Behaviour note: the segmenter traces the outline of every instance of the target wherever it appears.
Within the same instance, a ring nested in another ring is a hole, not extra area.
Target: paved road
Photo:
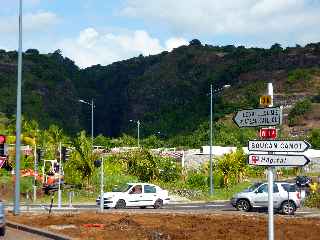
[[[23,231],[15,230],[17,229],[8,228],[7,226],[6,232],[7,230],[5,237],[0,237],[1,240],[3,239],[8,240],[49,240],[51,239],[35,235]]]

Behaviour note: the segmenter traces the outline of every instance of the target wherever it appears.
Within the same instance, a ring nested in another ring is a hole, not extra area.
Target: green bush
[[[293,125],[297,124],[298,117],[303,115],[309,111],[311,110],[312,104],[309,98],[306,99],[302,100],[296,103],[289,113],[288,118],[289,125]]]
[[[202,173],[194,172],[190,172],[187,177],[186,183],[188,186],[192,188],[203,189],[207,188],[207,179],[208,177]]]
[[[320,130],[319,128],[317,129],[313,129],[311,132],[311,136],[309,137],[309,141],[312,146],[312,148],[316,149],[320,149]]]
[[[304,206],[314,208],[320,208],[320,193],[318,192],[314,193],[312,193],[305,199]]]
[[[304,69],[296,69],[288,73],[288,78],[287,82],[291,84],[296,82],[299,81],[307,81],[311,79],[311,77],[310,70]]]

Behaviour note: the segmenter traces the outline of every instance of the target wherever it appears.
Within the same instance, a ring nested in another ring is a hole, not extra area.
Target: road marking
[[[202,206],[188,205],[181,205],[183,206],[178,206],[176,207],[185,208],[198,208]]]
[[[214,204],[209,204],[204,206],[213,207],[221,207],[228,206],[223,204],[218,204],[212,205]]]

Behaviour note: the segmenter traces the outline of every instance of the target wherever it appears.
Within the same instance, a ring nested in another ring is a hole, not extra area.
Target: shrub
[[[207,176],[201,173],[194,172],[190,172],[187,177],[187,181],[186,182],[188,186],[192,188],[203,189],[207,187]]]
[[[309,70],[305,69],[296,69],[288,73],[288,78],[287,82],[291,84],[301,80],[303,81],[307,81],[311,79],[311,75]]]
[[[295,125],[297,122],[299,116],[303,115],[307,112],[311,110],[312,104],[310,100],[309,99],[305,99],[296,103],[289,113],[288,118],[289,125]]]
[[[315,208],[320,208],[320,193],[318,192],[314,193],[311,193],[305,200],[305,201],[304,205],[308,207]]]

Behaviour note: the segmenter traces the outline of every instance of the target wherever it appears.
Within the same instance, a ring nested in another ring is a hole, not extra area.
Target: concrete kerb
[[[73,238],[59,234],[54,233],[44,230],[32,227],[26,225],[20,224],[10,221],[6,221],[6,225],[11,228],[27,232],[38,235],[48,238],[56,240],[70,240]]]

